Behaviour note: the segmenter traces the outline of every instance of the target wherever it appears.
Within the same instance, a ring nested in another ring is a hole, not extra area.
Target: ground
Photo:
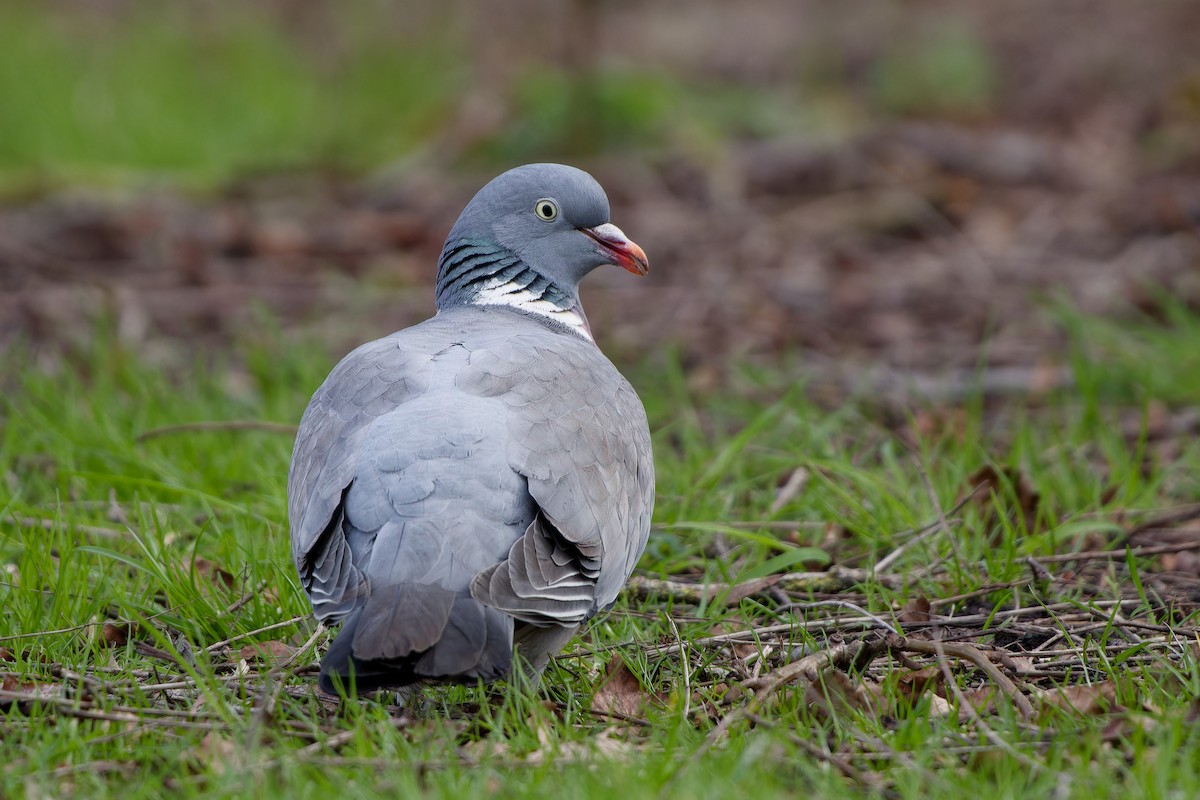
[[[805,3],[720,4],[681,19],[674,3],[600,5],[582,1],[548,10],[522,3],[511,19],[467,25],[475,47],[459,95],[424,95],[387,140],[351,143],[365,121],[391,119],[364,94],[345,101],[348,121],[282,142],[326,74],[344,78],[336,50],[321,50],[313,84],[272,35],[213,23],[208,42],[254,81],[222,81],[215,127],[194,91],[172,109],[190,128],[132,114],[138,96],[172,103],[193,69],[167,56],[196,37],[114,1],[66,19],[14,16],[5,73],[39,76],[41,109],[71,51],[44,30],[99,25],[84,45],[126,126],[113,132],[95,115],[85,140],[29,124],[0,144],[0,389],[0,557],[3,791],[11,796],[238,796],[246,793],[459,796],[470,793],[725,797],[737,790],[768,796],[1193,796],[1200,787],[1200,743],[1195,732],[1200,551],[1200,122],[1193,4],[1016,4],[949,14],[947,3],[882,4],[868,16]],[[660,485],[651,545],[625,595],[553,663],[542,686],[431,687],[401,706],[386,694],[340,704],[315,695],[313,671],[330,633],[314,627],[287,554],[284,486],[292,425],[335,359],[351,347],[431,314],[433,264],[454,216],[482,181],[513,162],[553,156],[588,167],[610,192],[614,221],[650,253],[648,278],[601,271],[584,283],[584,302],[601,344],[642,394],[652,424]],[[224,154],[251,152],[262,132],[238,126],[264,96],[276,97],[272,146],[301,160],[250,171]],[[562,30],[600,30],[598,54],[572,43],[526,70],[511,43]],[[363,55],[354,85],[375,65],[406,76],[405,54],[373,49],[372,29],[332,26]],[[307,46],[340,18],[325,6],[274,4]],[[0,121],[22,118],[23,84],[0,82]],[[118,18],[140,36],[126,63],[104,49],[121,37]],[[98,108],[85,83],[72,90],[79,115]],[[377,155],[399,140],[417,148],[395,162]],[[219,135],[230,149],[187,154]],[[445,52],[415,49],[413,58],[438,65]],[[162,92],[136,59],[153,59]]]

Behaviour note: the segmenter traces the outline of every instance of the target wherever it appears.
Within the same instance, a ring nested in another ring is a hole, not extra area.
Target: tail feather
[[[373,590],[367,604],[347,617],[321,663],[320,687],[327,692],[366,692],[385,687],[398,687],[426,680],[453,682],[491,681],[506,676],[512,664],[513,618],[474,600],[466,591],[456,593],[436,586],[405,583]]]

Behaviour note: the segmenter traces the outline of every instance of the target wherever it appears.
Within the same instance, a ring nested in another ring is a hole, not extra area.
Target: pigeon
[[[585,171],[558,164],[530,164],[505,172],[480,189],[453,225],[438,261],[435,316],[421,323],[361,346],[342,359],[314,394],[298,428],[288,479],[288,508],[294,564],[318,620],[341,627],[322,660],[318,684],[324,692],[362,692],[427,683],[485,683],[512,676],[515,667],[535,680],[587,619],[612,605],[646,546],[654,499],[654,470],[647,418],[638,394],[597,347],[579,299],[579,282],[595,268],[612,264],[640,276],[649,271],[645,252],[609,220],[609,202],[601,186]]]

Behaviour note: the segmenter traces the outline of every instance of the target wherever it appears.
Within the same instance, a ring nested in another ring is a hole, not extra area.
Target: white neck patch
[[[590,342],[594,342],[588,326],[582,315],[571,309],[563,309],[515,281],[502,282],[496,279],[483,288],[471,302],[477,305],[508,306],[552,320],[566,327]]]

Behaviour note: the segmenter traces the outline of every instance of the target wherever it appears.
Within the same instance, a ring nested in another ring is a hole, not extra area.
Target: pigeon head
[[[509,305],[554,319],[558,312],[577,312],[582,321],[578,298],[578,284],[591,270],[606,264],[617,265],[637,275],[645,275],[649,265],[642,249],[609,221],[609,204],[602,187],[587,173],[575,168],[554,164],[530,164],[507,171],[484,186],[468,204],[448,235],[439,263],[437,302],[439,309],[462,304]]]

